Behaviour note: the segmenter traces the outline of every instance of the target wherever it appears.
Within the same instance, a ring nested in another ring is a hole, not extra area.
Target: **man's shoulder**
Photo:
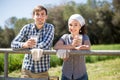
[[[36,25],[34,23],[30,23],[25,25],[26,27],[30,27]]]
[[[24,28],[29,29],[33,27],[35,25],[32,23],[31,23],[24,25],[23,29]]]
[[[54,27],[54,25],[50,23],[45,23],[45,27]]]

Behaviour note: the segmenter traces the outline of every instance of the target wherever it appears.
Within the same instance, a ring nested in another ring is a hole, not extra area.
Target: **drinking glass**
[[[36,35],[31,35],[30,38],[33,39],[34,39],[35,43],[36,43],[33,48],[37,47],[38,36]]]
[[[78,46],[82,45],[82,35],[76,35],[75,37],[78,41],[79,43],[77,47],[80,47]]]

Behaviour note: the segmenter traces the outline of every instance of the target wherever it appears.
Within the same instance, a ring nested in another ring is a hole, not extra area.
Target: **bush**
[[[22,54],[10,54],[9,57],[9,72],[11,72],[15,70],[17,70],[21,68],[24,55]]]
[[[24,55],[22,54],[9,54],[9,72],[13,72],[12,71],[21,69],[23,59]],[[99,61],[105,60],[109,59],[120,58],[120,56],[86,56],[86,62],[89,63],[93,63]],[[56,55],[49,55],[51,56],[50,61],[50,67],[52,67],[61,66],[63,61],[61,60],[63,59],[59,59]],[[4,71],[4,56],[2,53],[0,56],[0,73]]]
[[[3,68],[4,64],[4,55],[2,54],[0,54],[0,73],[4,71],[4,66]]]
[[[62,61],[63,63],[62,59],[60,59],[55,55],[51,55],[50,63],[50,67],[55,67],[59,65],[59,66],[62,65]]]
[[[111,59],[120,58],[120,56],[86,56],[86,62],[88,63],[92,63],[105,60]]]
[[[8,68],[9,72],[13,72],[12,71],[21,69],[23,59],[24,55],[25,54],[9,54],[8,59],[9,63],[9,67]],[[62,60],[60,59],[55,55],[51,55],[50,62],[50,67],[55,67],[59,65],[59,66],[62,65]],[[0,73],[3,72],[4,72],[4,54],[0,54]]]

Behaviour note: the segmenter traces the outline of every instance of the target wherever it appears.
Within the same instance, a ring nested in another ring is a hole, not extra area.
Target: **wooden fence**
[[[16,54],[21,53],[19,54],[31,53],[30,50],[24,50],[26,49],[22,50],[23,49],[19,50],[14,50],[10,48],[0,48],[0,54],[4,54],[4,76],[2,77],[0,77],[0,80],[48,80],[50,79],[44,79],[46,78],[42,79],[43,78],[40,79],[25,78],[13,78],[8,76],[8,63],[9,65],[8,60],[8,55],[10,54],[14,54],[18,53]],[[120,56],[120,50],[71,50],[68,52],[72,55],[90,55],[88,56],[94,55],[96,55],[99,56],[97,55],[101,56],[105,55],[109,56],[113,55],[114,56]],[[44,54],[56,55],[56,50],[44,50],[43,53]],[[59,80],[59,78],[56,78],[56,80]],[[50,80],[51,80],[55,80],[51,78]]]

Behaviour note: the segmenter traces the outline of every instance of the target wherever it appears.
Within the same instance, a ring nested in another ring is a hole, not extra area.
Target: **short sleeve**
[[[85,40],[89,40],[89,39],[88,35],[83,35],[83,42]]]
[[[62,40],[64,44],[67,44],[67,38],[68,40],[67,36],[68,38],[68,34],[65,34],[59,39]]]

